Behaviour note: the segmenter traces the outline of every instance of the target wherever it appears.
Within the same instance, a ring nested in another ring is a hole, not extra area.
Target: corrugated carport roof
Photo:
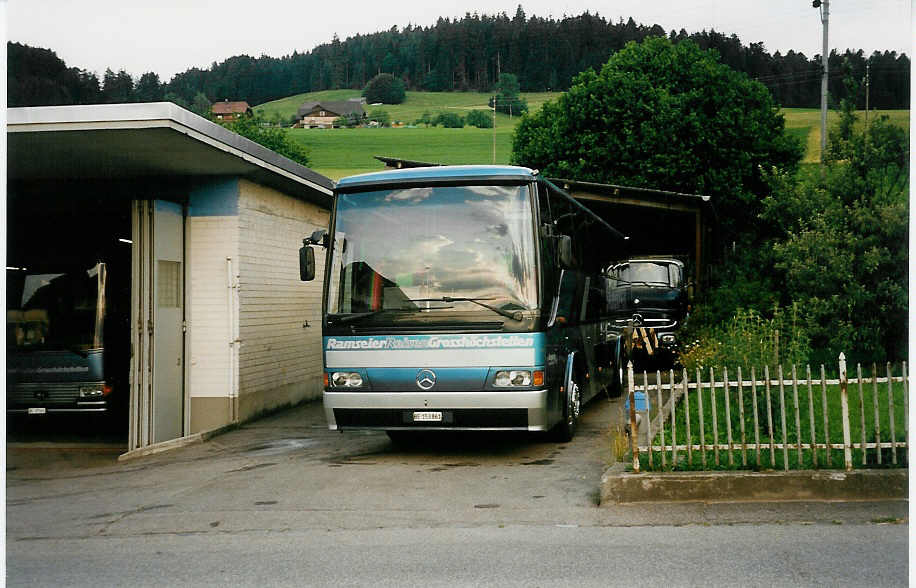
[[[8,174],[9,181],[77,179],[107,180],[151,177],[240,176],[275,188],[293,196],[330,208],[334,185],[332,180],[170,102],[151,103],[11,108],[7,110]]]

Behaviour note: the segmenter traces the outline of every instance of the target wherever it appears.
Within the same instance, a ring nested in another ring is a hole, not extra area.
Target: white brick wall
[[[240,184],[239,219],[240,310],[239,393],[241,400],[247,395],[268,394],[273,390],[284,390],[276,400],[266,399],[260,404],[265,408],[292,400],[318,397],[321,393],[321,291],[324,263],[324,249],[316,248],[317,275],[315,281],[306,284],[299,280],[298,253],[303,239],[319,228],[328,228],[329,211],[287,196],[272,189],[243,180]],[[307,320],[310,328],[302,328]]]
[[[190,330],[190,396],[195,397],[226,397],[230,395],[229,323],[226,258],[231,257],[234,264],[238,264],[238,216],[204,216],[188,218],[190,235],[188,256],[190,291],[189,326]]]

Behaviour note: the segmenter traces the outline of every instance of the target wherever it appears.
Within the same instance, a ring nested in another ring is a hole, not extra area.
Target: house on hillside
[[[337,118],[355,115],[361,121],[366,117],[365,104],[365,98],[355,98],[344,101],[307,101],[300,106],[297,112],[296,128],[330,128],[334,126]]]
[[[225,121],[230,122],[238,119],[242,116],[252,116],[252,109],[246,101],[230,101],[226,100],[214,103],[211,107],[211,114],[214,119],[220,121]]]

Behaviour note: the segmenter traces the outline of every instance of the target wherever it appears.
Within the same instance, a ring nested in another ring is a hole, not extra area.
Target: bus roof
[[[338,189],[360,188],[376,185],[389,184],[435,182],[489,180],[522,182],[535,181],[537,172],[528,168],[513,166],[489,165],[461,165],[451,166],[422,167],[388,170],[351,176],[340,179],[336,185]]]

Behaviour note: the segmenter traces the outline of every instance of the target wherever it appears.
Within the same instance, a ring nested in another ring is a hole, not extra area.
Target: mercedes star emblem
[[[418,372],[416,379],[418,387],[423,390],[430,390],[436,383],[437,376],[431,369],[423,369]]]

